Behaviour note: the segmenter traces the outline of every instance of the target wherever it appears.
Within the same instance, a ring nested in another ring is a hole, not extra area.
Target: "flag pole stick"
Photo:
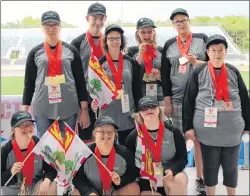
[[[36,147],[36,145],[32,150],[26,157],[22,163],[23,165],[31,155]],[[4,186],[7,186],[8,184],[11,180],[16,174],[12,174],[12,175],[5,184]],[[59,120],[60,116],[58,116],[58,118],[54,121]],[[49,129],[51,126],[48,128]]]
[[[25,163],[32,153],[35,148],[35,146],[33,149],[24,160],[22,163],[23,165]],[[10,181],[14,176],[16,174],[12,174],[12,175],[9,179],[5,184],[4,186],[7,186]]]
[[[102,163],[103,162],[99,160],[94,153],[90,150],[90,151],[92,154],[96,159],[96,160],[100,162],[103,167],[107,170],[110,175],[111,175],[111,173],[107,167]],[[74,134],[78,137],[75,133],[69,126],[66,122],[63,121],[65,124],[66,125],[71,129]],[[81,140],[86,147],[88,148],[88,146]]]
[[[149,182],[150,180],[150,185],[151,191],[153,196],[155,195],[154,192],[152,185],[152,183],[150,179]]]

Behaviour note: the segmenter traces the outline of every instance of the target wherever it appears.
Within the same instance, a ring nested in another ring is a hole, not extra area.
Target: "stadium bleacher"
[[[17,47],[24,48],[24,53],[21,59],[14,63],[19,65],[24,62],[30,50],[37,45],[43,42],[44,36],[42,30],[38,28],[33,28],[31,29],[2,29],[1,50],[1,58],[6,57],[7,59],[6,55],[11,46]],[[193,26],[191,30],[195,33],[202,32],[209,36],[213,34],[220,34],[225,36],[229,44],[227,59],[235,59],[246,60],[245,56],[241,54],[241,52],[237,46],[220,26]],[[176,33],[173,27],[160,27],[156,29],[157,35],[157,41],[160,46],[163,46],[166,40],[176,35]],[[85,31],[80,28],[63,28],[61,31],[61,36],[62,40],[68,42],[66,43],[71,43],[72,40],[83,32]],[[128,47],[136,44],[135,35],[135,27],[124,27],[124,29]]]

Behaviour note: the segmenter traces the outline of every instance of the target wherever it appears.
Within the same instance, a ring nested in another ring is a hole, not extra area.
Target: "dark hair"
[[[125,35],[119,32],[121,37],[121,44],[120,49],[121,51],[125,51],[126,45],[126,37],[124,36]],[[103,47],[106,53],[108,51],[107,38],[108,34],[111,32],[113,31],[111,31],[106,35],[104,35],[104,38]],[[118,32],[117,30],[116,32]]]

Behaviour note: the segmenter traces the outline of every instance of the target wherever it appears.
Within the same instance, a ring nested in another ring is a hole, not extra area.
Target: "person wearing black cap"
[[[35,120],[33,120],[31,114],[25,111],[18,111],[12,115],[11,122],[12,132],[10,140],[3,146],[1,148],[1,195],[18,195],[20,188],[21,190],[22,183],[24,183],[28,194],[43,195],[51,194],[52,195],[56,195],[56,183],[53,181],[57,175],[57,171],[45,162],[42,158],[35,154],[30,155],[24,164],[22,163],[27,156],[28,156],[35,146],[39,141],[39,138],[34,135],[35,128],[34,125]],[[13,174],[14,176],[6,186],[5,185],[6,183]]]
[[[78,52],[75,47],[60,40],[60,31],[61,27],[59,14],[54,11],[48,11],[43,14],[41,20],[41,27],[43,30],[45,37],[45,41],[32,49],[29,53],[26,63],[24,87],[22,105],[23,110],[28,111],[32,101],[33,106],[33,111],[37,126],[38,136],[41,137],[47,130],[54,120],[59,118],[59,124],[62,135],[65,133],[63,120],[65,122],[74,130],[75,128],[77,113],[80,112],[79,121],[82,126],[89,126],[89,119],[87,103],[88,93],[87,93],[85,81],[81,80],[84,76],[81,64],[81,60]]]
[[[180,8],[176,8],[171,14],[170,19],[172,22],[173,26],[176,30],[178,35],[175,37],[167,40],[162,51],[161,70],[161,74],[162,86],[167,117],[172,117],[173,123],[177,127],[183,132],[182,121],[182,102],[186,84],[189,76],[190,76],[192,71],[201,64],[208,60],[208,58],[206,55],[206,50],[205,45],[207,40],[207,36],[203,33],[192,33],[190,30],[190,21],[188,12],[184,9]],[[200,148],[199,143],[195,141],[194,146],[194,154],[197,177],[196,182],[196,188],[197,194],[201,194],[205,195],[205,188],[204,183],[202,178],[203,174],[202,169],[202,160]]]
[[[87,32],[85,32],[74,39],[72,40],[71,44],[75,46],[79,52],[81,58],[85,81],[87,84],[88,80],[88,69],[90,56],[93,55],[97,57],[97,58],[101,58],[104,54],[103,48],[102,43],[103,45],[103,39],[102,30],[106,21],[106,10],[105,6],[101,4],[96,2],[96,3],[91,4],[88,8],[86,19],[89,25]],[[91,139],[92,135],[92,132],[94,128],[94,124],[96,119],[95,117],[95,113],[90,109],[91,107],[91,103],[92,99],[89,95],[88,98],[88,104],[90,119],[90,126],[88,127],[82,127],[80,123],[78,126],[79,134],[79,136],[81,139],[86,141]]]
[[[178,129],[163,121],[163,110],[160,109],[158,100],[152,96],[145,96],[139,100],[138,107],[139,112],[135,116],[137,127],[126,139],[126,146],[132,151],[135,156],[135,161],[136,165],[140,171],[140,179],[138,183],[140,187],[141,195],[152,195],[150,186],[154,191],[164,195],[187,195],[188,176],[183,171],[187,163],[187,152],[184,137]]]
[[[229,63],[225,63],[225,59],[227,52],[228,43],[225,37],[216,34],[209,37],[206,45],[207,53],[210,59],[207,63],[202,65],[194,71],[189,79],[186,89],[183,102],[183,126],[184,130],[190,139],[200,141],[203,160],[204,176],[204,181],[207,188],[208,195],[215,195],[215,188],[218,182],[218,174],[220,165],[222,166],[224,179],[223,183],[227,188],[228,195],[235,195],[236,191],[238,176],[238,162],[241,139],[243,131],[250,131],[250,102],[245,84],[238,69]]]
[[[132,120],[131,115],[136,107],[139,100],[142,96],[140,83],[138,82],[139,74],[139,66],[137,61],[122,53],[125,48],[125,39],[123,30],[119,25],[111,24],[105,28],[104,44],[104,48],[107,54],[98,60],[103,69],[107,74],[111,81],[115,84],[116,88],[120,95],[107,106],[107,108],[100,110],[100,115],[108,115],[114,118],[119,126],[118,137],[119,144],[123,145],[125,140],[127,136],[134,128],[134,124]],[[98,104],[94,99],[92,104],[92,108],[95,112],[97,110]]]
[[[163,95],[161,83],[161,76],[160,72],[161,62],[161,54],[162,46],[157,46],[156,37],[156,33],[155,29],[156,27],[151,19],[147,18],[140,18],[137,22],[137,29],[135,35],[136,41],[137,39],[138,46],[129,47],[127,55],[131,56],[137,60],[141,67],[140,74],[141,85],[143,96],[147,95],[156,96],[158,100],[163,107],[164,104],[163,99]]]
[[[73,195],[117,195],[139,195],[139,186],[134,182],[138,174],[135,166],[133,154],[125,147],[114,143],[117,132],[118,127],[115,121],[112,117],[108,116],[101,116],[96,120],[95,124],[95,128],[93,133],[95,144],[90,145],[90,149],[93,151],[94,155],[90,155],[87,159],[81,166],[73,180],[75,188]],[[106,166],[111,173],[110,173],[96,160],[95,156],[106,165]]]

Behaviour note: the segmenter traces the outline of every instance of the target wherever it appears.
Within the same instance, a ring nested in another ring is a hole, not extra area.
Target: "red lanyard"
[[[120,90],[122,87],[122,81],[123,65],[123,56],[121,52],[120,51],[118,66],[118,72],[113,62],[113,60],[110,54],[109,53],[108,51],[106,54],[106,58],[110,69],[116,86],[117,90]]]
[[[229,100],[229,96],[228,83],[228,79],[226,67],[224,63],[223,63],[221,67],[220,74],[218,75],[214,67],[210,61],[209,60],[208,65],[209,71],[216,91],[216,100],[219,100],[217,101],[224,99],[227,103]]]
[[[44,42],[44,45],[45,51],[48,57],[48,76],[49,76],[53,77],[57,75],[61,75],[62,73],[62,65],[61,61],[62,57],[62,42],[63,41],[59,40],[54,51],[54,53],[47,42]]]
[[[103,188],[105,191],[109,191],[112,182],[111,177],[108,171],[104,168],[100,162],[96,160],[99,171],[100,176]],[[116,152],[114,147],[113,146],[109,154],[107,162],[107,167],[110,172],[113,172],[115,163],[115,158]],[[102,157],[98,148],[96,146],[95,148],[95,154],[97,158],[101,161],[102,161]]]
[[[192,41],[192,33],[190,32],[188,36],[185,44],[183,45],[179,35],[177,38],[177,43],[180,53],[182,57],[186,55],[187,53],[188,55],[188,51]]]
[[[23,177],[26,177],[26,184],[24,185],[28,186],[32,184],[34,171],[34,165],[35,157],[34,153],[32,153],[29,158],[25,162],[23,167],[22,170]],[[26,155],[26,156],[24,156],[19,147],[15,139],[14,138],[12,145],[14,153],[16,157],[17,162],[23,162],[25,159],[28,156],[35,146],[33,139],[31,139],[27,148]]]
[[[162,121],[160,121],[160,123],[158,133],[156,144],[155,146],[154,142],[150,136],[150,135],[144,123],[143,122],[141,129],[142,127],[142,131],[144,138],[145,136],[146,142],[149,146],[152,152],[154,160],[154,162],[160,162],[161,160],[161,150],[162,144],[164,133],[164,125]]]
[[[102,43],[102,36],[103,38],[102,33],[98,41],[98,45],[96,46],[92,37],[92,36],[88,30],[87,33],[86,33],[89,44],[92,50],[92,55],[97,57],[98,58],[102,57],[103,56]]]
[[[145,69],[145,72],[148,74],[150,74],[153,68],[153,62],[152,64],[153,58],[156,58],[157,57],[156,50],[152,45],[147,44],[146,46],[146,50],[143,56],[143,60]]]

